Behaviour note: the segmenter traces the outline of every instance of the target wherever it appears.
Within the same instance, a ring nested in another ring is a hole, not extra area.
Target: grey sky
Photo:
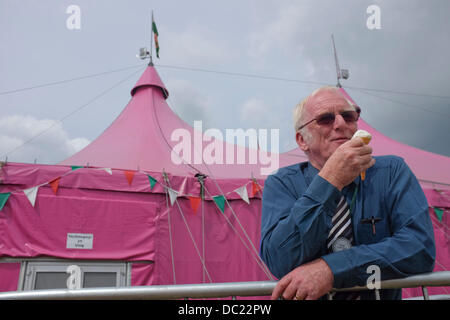
[[[255,1],[160,1],[52,0],[42,1],[20,0],[0,0],[0,93],[0,158],[7,153],[10,161],[53,163],[59,162],[102,133],[125,107],[130,98],[130,91],[148,63],[136,58],[139,48],[150,45],[150,16],[153,9],[160,36],[160,59],[153,58],[157,70],[170,92],[169,105],[184,119],[191,123],[195,120],[204,120],[204,127],[225,128],[280,128],[280,151],[287,151],[295,146],[291,115],[294,105],[320,85],[300,81],[336,84],[331,34],[335,37],[341,67],[350,69],[350,79],[342,81],[343,86],[363,109],[362,117],[373,127],[392,138],[425,150],[450,156],[450,84],[450,22],[448,18],[450,2],[445,0],[417,1],[407,0],[373,1],[355,0]],[[138,67],[91,78],[6,94],[4,92],[133,66]],[[369,30],[366,25],[368,5],[377,4],[381,10],[381,29]],[[69,30],[66,25],[68,5],[78,5],[81,10],[81,29]],[[211,70],[268,77],[300,80],[296,82],[185,70],[177,67]],[[17,150],[9,152],[62,118],[62,122]],[[412,93],[424,95],[390,93],[373,89]],[[104,92],[128,77],[129,78],[99,97]]]

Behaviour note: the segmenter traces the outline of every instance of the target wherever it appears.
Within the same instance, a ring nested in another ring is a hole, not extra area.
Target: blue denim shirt
[[[327,181],[318,175],[318,170],[308,162],[292,165],[281,169],[266,179],[263,194],[260,255],[271,271],[276,277],[280,278],[298,266],[321,257],[327,262],[334,275],[334,288],[365,286],[369,277],[374,274],[366,269],[373,264],[379,267],[381,280],[403,277],[433,271],[435,256],[434,232],[428,210],[428,204],[422,189],[416,178],[402,158],[394,156],[378,156],[374,166],[368,169],[364,182],[359,177],[346,187],[341,192]],[[356,189],[356,199],[351,213],[355,245],[349,249],[333,253],[327,252],[326,241],[331,225],[331,220],[341,196],[345,194],[349,206]],[[401,290],[381,290],[381,299],[401,299]],[[371,223],[361,223],[362,219],[373,217],[382,219],[375,223],[375,235]],[[366,291],[361,295],[361,299],[374,299],[374,291]]]

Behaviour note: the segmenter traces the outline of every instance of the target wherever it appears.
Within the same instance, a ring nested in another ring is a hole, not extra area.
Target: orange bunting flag
[[[61,177],[59,177],[49,182],[50,185],[55,195],[56,195],[59,185],[59,184]]]
[[[189,198],[192,210],[193,210],[195,214],[196,213],[199,206],[201,202],[201,198],[199,197],[194,197],[190,196]]]
[[[124,173],[130,186],[131,186],[135,173],[135,171],[124,171]]]
[[[252,197],[253,197],[260,191],[262,191],[262,189],[260,185],[255,181],[253,181],[252,184]]]

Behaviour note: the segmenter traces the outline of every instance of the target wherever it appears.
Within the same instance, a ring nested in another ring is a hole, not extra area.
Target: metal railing
[[[270,296],[276,284],[276,281],[254,281],[252,282],[243,282],[200,284],[178,285],[162,285],[107,288],[70,289],[62,289],[40,290],[6,292],[0,293],[0,300],[12,299],[27,300],[109,300],[143,299],[147,300],[156,299],[162,300],[171,299],[184,299],[191,298],[195,299],[208,298],[240,297],[263,296]],[[427,290],[427,286],[450,286],[450,271],[444,271],[418,275],[405,278],[382,281],[380,283],[380,289],[394,289],[422,287],[423,299],[427,300],[430,299]],[[344,289],[333,289],[333,291],[353,291],[368,290],[367,286],[360,286]],[[438,299],[450,299],[450,295],[438,295]],[[376,291],[379,289],[372,289]]]

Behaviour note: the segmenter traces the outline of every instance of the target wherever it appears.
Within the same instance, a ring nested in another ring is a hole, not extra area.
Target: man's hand
[[[320,258],[300,266],[293,270],[282,278],[275,287],[272,293],[271,299],[274,300],[280,297],[287,300],[295,299],[298,300],[314,300],[319,298],[328,292],[332,289],[334,277],[332,271],[324,260]]]
[[[362,172],[374,165],[375,161],[372,157],[372,148],[364,143],[361,138],[356,138],[348,141],[339,146],[333,154],[328,159],[319,173],[320,176],[332,184],[338,189],[341,190],[355,179]]]

